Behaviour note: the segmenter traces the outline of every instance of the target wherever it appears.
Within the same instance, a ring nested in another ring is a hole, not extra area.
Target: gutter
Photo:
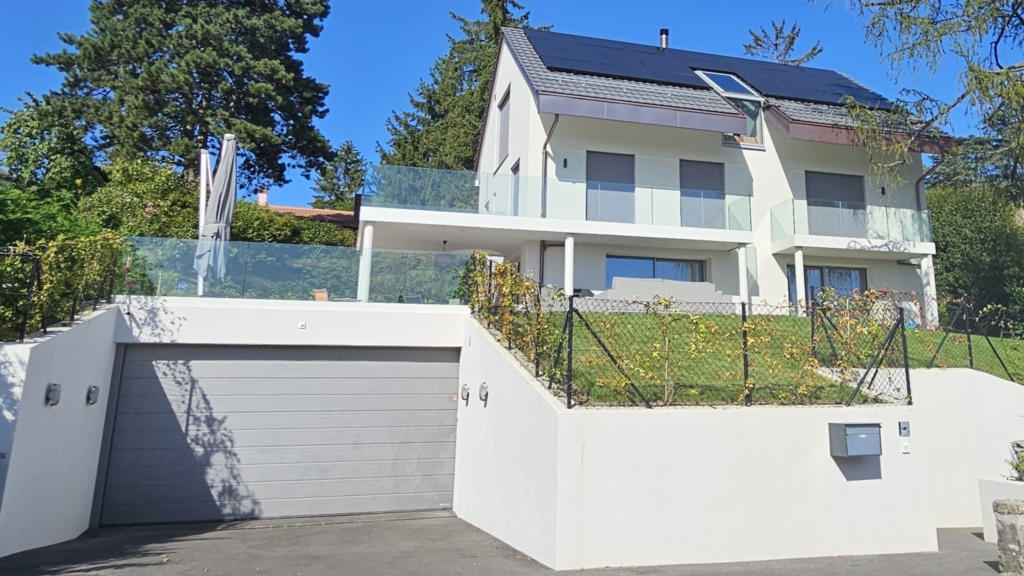
[[[560,114],[555,114],[553,123],[551,127],[547,132],[546,138],[542,146],[542,162],[541,167],[542,189],[542,218],[546,218],[547,196],[547,169],[548,147],[558,125],[560,118]]]

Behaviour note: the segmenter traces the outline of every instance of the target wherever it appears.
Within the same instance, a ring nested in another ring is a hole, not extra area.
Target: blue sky
[[[798,49],[805,49],[819,39],[826,50],[812,65],[841,71],[887,96],[896,96],[900,87],[912,87],[949,100],[957,91],[956,69],[948,65],[934,75],[924,71],[904,73],[895,81],[876,48],[865,43],[862,22],[844,6],[825,9],[825,2],[802,0],[696,2],[692,0],[546,0],[520,0],[530,11],[534,24],[551,24],[556,31],[643,43],[657,43],[659,28],[670,27],[672,47],[740,56],[750,28],[767,27],[772,19],[797,21],[804,30]],[[480,0],[376,0],[365,2],[335,0],[323,34],[312,43],[310,52],[304,56],[308,73],[332,87],[327,103],[331,113],[318,125],[335,146],[350,138],[371,161],[376,160],[375,144],[386,139],[384,124],[391,110],[407,107],[407,95],[427,72],[434,59],[447,50],[445,34],[457,32],[448,11],[476,17]],[[26,91],[40,93],[57,87],[61,79],[58,73],[30,64],[31,54],[61,49],[57,31],[81,33],[88,29],[88,0],[37,0],[9,3],[0,19],[0,54],[4,54],[0,78],[0,107],[16,107],[18,97]],[[271,191],[272,204],[305,205],[310,201],[310,184],[296,174],[291,184]],[[968,132],[967,121],[956,122],[957,134]]]

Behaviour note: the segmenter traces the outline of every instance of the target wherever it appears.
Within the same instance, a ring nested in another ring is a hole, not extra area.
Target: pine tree
[[[326,115],[325,100],[329,88],[306,75],[298,55],[308,52],[308,39],[318,37],[329,11],[328,0],[231,0],[91,0],[91,29],[82,35],[63,33],[58,36],[69,47],[60,52],[34,56],[33,62],[54,68],[65,75],[60,97],[75,102],[86,123],[97,125],[101,151],[108,157],[147,157],[165,159],[191,171],[198,164],[199,148],[215,148],[223,133],[237,134],[241,147],[243,178],[256,183],[286,183],[286,169],[298,168],[308,175],[329,156],[330,145],[312,123]]]
[[[354,206],[354,197],[362,188],[366,175],[366,162],[362,155],[351,141],[346,141],[337,150],[333,159],[323,166],[319,171],[313,188],[314,198],[310,205],[314,208],[341,210],[351,210]]]
[[[473,20],[451,13],[452,18],[459,24],[460,38],[449,37],[449,52],[436,60],[426,80],[421,80],[414,94],[409,94],[410,110],[392,113],[386,125],[389,136],[387,145],[377,145],[382,164],[457,170],[474,170],[478,143],[482,130],[502,27],[529,28],[529,14],[516,0],[481,0],[483,19]]]
[[[823,48],[818,41],[804,54],[795,58],[791,56],[801,32],[799,26],[795,23],[786,31],[786,22],[784,18],[780,24],[771,23],[772,31],[767,31],[763,26],[759,32],[750,29],[751,43],[744,45],[745,53],[751,56],[764,58],[778,63],[799,66],[807,63],[823,52]]]

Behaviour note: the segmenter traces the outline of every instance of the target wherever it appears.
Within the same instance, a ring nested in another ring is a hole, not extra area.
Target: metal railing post
[[[900,327],[903,355],[903,362],[904,366],[907,400],[908,404],[912,404],[911,387],[911,381],[909,361],[909,355],[907,345],[905,315],[905,311],[901,305],[898,309],[898,319],[900,323]]]
[[[747,316],[747,302],[741,302],[742,342],[743,381],[745,392],[745,405],[750,406],[752,403],[752,390],[750,386],[749,366],[748,345],[749,341],[748,337]]]
[[[967,338],[969,361],[969,367],[974,370],[974,361],[972,337],[971,315],[972,307],[968,305],[965,315],[965,323]]]
[[[816,312],[814,299],[808,303],[808,312],[811,320],[810,331],[810,335],[811,345],[810,349],[812,358],[817,358],[816,349],[816,321],[815,314]],[[797,308],[797,313],[800,311]]]
[[[574,341],[573,335],[574,325],[574,321],[573,317],[575,310],[575,295],[569,295],[568,302],[569,311],[567,319],[567,363],[565,387],[567,409],[572,409],[573,378],[573,363]]]

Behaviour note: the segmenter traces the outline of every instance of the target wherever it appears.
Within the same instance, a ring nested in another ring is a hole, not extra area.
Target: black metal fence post
[[[747,302],[741,302],[741,317],[742,351],[743,373],[743,381],[745,392],[745,405],[750,406],[752,403],[752,388],[750,387],[749,366],[748,343],[749,345],[747,319]]]
[[[898,309],[898,320],[900,324],[904,370],[905,374],[905,380],[907,399],[908,404],[912,404],[910,367],[907,343],[906,332],[905,311],[901,305]]]
[[[810,328],[810,335],[811,345],[810,349],[812,358],[817,358],[816,349],[816,312],[814,299],[808,303],[808,309],[811,323]]]
[[[572,409],[573,377],[573,363],[574,341],[573,335],[574,321],[573,317],[575,310],[575,295],[570,295],[568,299],[568,304],[569,312],[567,318],[567,362],[565,380],[566,401],[567,409]]]
[[[974,360],[972,338],[971,315],[972,307],[968,305],[965,314],[965,326],[967,335],[967,339],[969,360],[969,367],[974,370]]]

